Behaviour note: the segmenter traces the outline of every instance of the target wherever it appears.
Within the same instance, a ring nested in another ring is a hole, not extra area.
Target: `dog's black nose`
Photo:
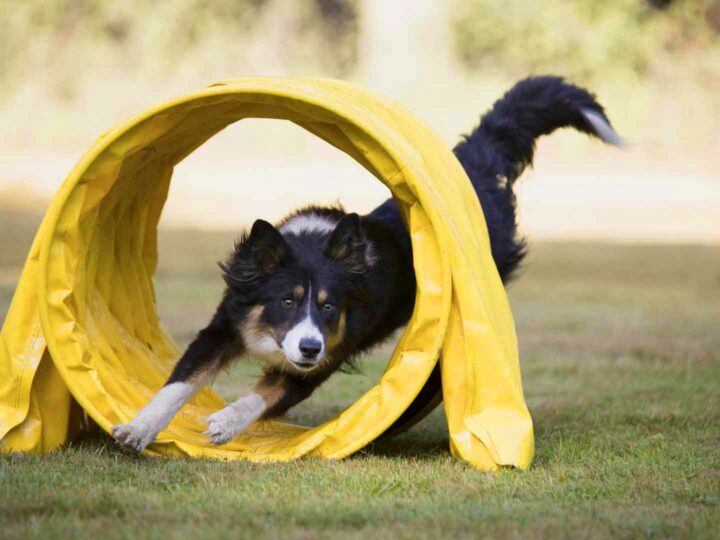
[[[307,359],[313,359],[317,357],[320,352],[322,348],[322,344],[319,340],[312,338],[302,338],[299,343],[299,347],[303,357]]]

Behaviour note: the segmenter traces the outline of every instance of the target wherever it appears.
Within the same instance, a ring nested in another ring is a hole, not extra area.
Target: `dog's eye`
[[[326,313],[330,313],[334,311],[335,307],[333,304],[329,303],[325,303],[322,307],[323,312]]]
[[[286,309],[290,309],[295,306],[295,301],[291,298],[286,298],[281,301],[282,308],[283,307]]]

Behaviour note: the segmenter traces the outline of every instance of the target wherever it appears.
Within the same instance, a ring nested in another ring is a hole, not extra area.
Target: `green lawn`
[[[277,538],[547,538],[666,537],[718,538],[720,518],[720,248],[692,246],[626,246],[595,244],[541,243],[533,246],[525,271],[509,291],[518,328],[526,396],[536,425],[536,462],[529,472],[480,473],[451,457],[441,409],[409,432],[393,440],[379,442],[350,458],[335,462],[307,459],[289,464],[263,465],[182,459],[142,459],[119,450],[107,436],[97,436],[46,456],[0,455],[0,538],[146,537]],[[164,323],[180,343],[186,344],[214,307],[221,285],[214,262],[230,247],[231,234],[163,233],[162,262],[158,272],[158,294]],[[387,351],[361,363],[363,374],[334,376],[315,396],[292,412],[293,421],[316,423],[338,412],[378,378]],[[6,212],[0,222],[0,315],[3,319],[33,229]],[[244,391],[256,366],[240,366],[215,385],[227,399]]]

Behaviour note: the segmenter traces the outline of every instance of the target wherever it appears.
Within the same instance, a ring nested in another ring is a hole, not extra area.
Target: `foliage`
[[[546,0],[542,2],[509,2],[502,0],[455,0],[453,4],[453,33],[455,49],[462,62],[468,69],[477,70],[500,68],[520,75],[536,72],[561,72],[580,80],[621,76],[641,78],[666,69],[674,63],[682,63],[692,56],[702,76],[720,80],[720,4],[712,0],[681,0],[656,4],[671,4],[659,10],[650,3],[637,0],[617,0],[609,1],[585,0],[570,2],[563,0]]]
[[[175,76],[189,68],[183,64],[195,62],[191,69],[201,69],[203,64],[210,62],[232,65],[252,57],[254,43],[267,37],[268,19],[288,18],[279,30],[278,43],[272,44],[273,53],[291,64],[303,62],[342,76],[353,68],[357,60],[358,14],[355,0],[297,0],[282,2],[267,0],[171,0],[160,2],[137,0],[111,2],[100,0],[29,0],[21,2],[0,0],[0,17],[4,23],[0,38],[0,69],[5,83],[0,92],[8,94],[27,77],[32,77],[39,70],[48,74],[60,98],[73,99],[76,85],[85,77],[97,76],[98,72],[117,70],[143,74],[152,79]],[[317,59],[302,53],[309,48]]]

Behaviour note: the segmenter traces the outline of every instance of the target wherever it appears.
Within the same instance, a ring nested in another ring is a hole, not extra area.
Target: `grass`
[[[535,421],[537,454],[533,468],[525,473],[508,469],[497,474],[478,472],[448,455],[446,429],[441,409],[403,436],[378,442],[350,458],[336,462],[307,459],[289,464],[263,465],[184,459],[144,459],[120,451],[107,436],[98,435],[46,456],[0,455],[0,535],[3,539],[86,537],[132,538],[203,537],[226,538],[478,538],[606,538],[714,538],[720,528],[720,398],[717,390],[720,368],[720,247],[695,246],[633,246],[563,243],[535,244],[522,276],[509,290],[518,329],[526,397]],[[178,341],[186,344],[213,307],[221,285],[212,262],[225,254],[231,235],[216,233],[166,233],[162,235],[162,261],[158,273],[158,293],[164,321]],[[292,420],[314,423],[338,412],[375,381],[385,362],[380,354],[363,362],[364,375],[338,375],[292,414]],[[0,257],[0,314],[5,312],[33,230],[24,221],[0,212],[0,244],[9,247]],[[238,395],[249,382],[254,366],[240,366],[216,387],[227,398]]]

